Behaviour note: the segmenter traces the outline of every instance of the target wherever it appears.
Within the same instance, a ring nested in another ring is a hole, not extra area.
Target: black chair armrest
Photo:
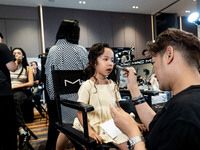
[[[78,110],[82,111],[83,112],[89,112],[94,110],[94,107],[91,105],[86,104],[81,102],[77,102],[68,100],[61,100],[60,103],[65,106]]]
[[[89,138],[88,126],[87,113],[87,112],[95,110],[93,109],[95,108],[91,105],[85,104],[81,102],[77,102],[68,100],[67,99],[61,100],[57,99],[57,101],[61,103],[61,105],[74,109],[82,111],[83,120],[84,136],[85,138]],[[60,124],[63,125],[61,121],[60,119]]]
[[[77,130],[70,125],[64,124],[62,126],[58,123],[56,123],[57,130],[58,129],[63,133],[67,133],[64,135],[67,135],[70,140],[71,140],[71,139],[76,141],[80,143],[78,144],[85,145],[87,147],[96,147],[96,140],[90,137],[86,138],[85,137],[82,131]]]

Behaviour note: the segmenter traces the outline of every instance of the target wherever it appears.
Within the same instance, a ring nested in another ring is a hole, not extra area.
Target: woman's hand
[[[22,56],[15,55],[15,58],[18,63],[21,63],[22,61]]]
[[[95,139],[97,143],[98,143],[102,144],[102,140],[100,136],[94,131],[91,129],[89,131],[89,136]]]
[[[102,144],[102,140],[100,136],[94,131],[89,123],[88,124],[89,136],[94,139],[97,141],[95,142]],[[78,118],[78,119],[80,123],[82,126],[83,128],[83,123],[82,112],[80,111],[79,110],[77,114]]]
[[[39,84],[39,80],[35,80],[34,83],[38,85]]]

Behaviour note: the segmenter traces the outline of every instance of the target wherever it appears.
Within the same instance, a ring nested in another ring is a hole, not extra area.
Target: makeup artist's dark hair
[[[170,46],[174,48],[174,50],[181,52],[185,60],[190,66],[194,66],[198,69],[199,69],[200,63],[200,42],[198,38],[194,35],[193,34],[182,30],[171,28],[170,29],[163,31],[165,32],[160,33],[155,42],[153,43],[149,43],[147,44],[149,49],[150,54],[153,56],[159,53],[162,56],[166,50],[167,47]]]

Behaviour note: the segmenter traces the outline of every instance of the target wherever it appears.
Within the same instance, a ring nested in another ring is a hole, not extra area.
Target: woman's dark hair
[[[56,36],[56,41],[58,41],[60,39],[65,39],[69,42],[74,44],[78,44],[80,33],[80,29],[79,24],[77,20],[63,20],[61,23]]]
[[[38,66],[38,63],[36,61],[32,61],[31,64],[33,63],[37,64],[35,65]]]
[[[27,74],[27,68],[28,64],[26,55],[25,51],[21,48],[15,48],[11,51],[13,52],[15,52],[13,51],[17,49],[21,51],[23,55],[22,62],[22,68],[20,74],[19,73],[18,78],[22,73],[24,68],[25,69]]]
[[[91,47],[89,51],[88,60],[89,60],[88,65],[85,69],[85,72],[88,79],[92,77],[95,73],[95,64],[97,64],[97,58],[104,53],[104,48],[109,48],[109,45],[107,44],[97,43],[95,44]]]

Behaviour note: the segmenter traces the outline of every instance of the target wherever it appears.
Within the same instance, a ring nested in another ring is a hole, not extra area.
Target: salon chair
[[[83,71],[81,70],[52,70],[53,84],[55,97],[57,108],[58,117],[58,121],[56,124],[56,128],[67,136],[74,146],[76,150],[83,150],[87,149],[94,150],[107,150],[110,148],[115,148],[117,147],[112,144],[103,144],[101,145],[96,143],[96,140],[90,137],[89,138],[88,127],[87,112],[93,111],[94,110],[93,106],[85,104],[80,102],[76,102],[68,100],[67,99],[61,100],[60,95],[73,93],[77,93],[81,84],[82,84],[85,79],[85,75]],[[82,111],[83,117],[83,124],[84,132],[78,130],[72,127],[72,125],[62,123],[61,106],[61,105],[72,108],[77,110]]]

